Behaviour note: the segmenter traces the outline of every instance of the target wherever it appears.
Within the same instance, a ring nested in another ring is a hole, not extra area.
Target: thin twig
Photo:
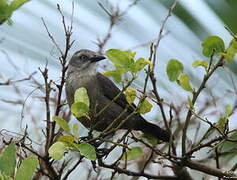
[[[78,160],[74,166],[70,169],[69,169],[62,179],[62,180],[66,180],[71,173],[75,170],[82,161],[84,157],[85,156],[80,156],[79,160]]]
[[[214,66],[203,78],[203,80],[197,91],[196,90],[193,94],[192,101],[193,106],[195,104],[198,97],[201,92],[205,87],[206,83],[212,75],[216,70],[219,67],[223,65],[224,57],[225,56],[221,56],[217,63]],[[186,145],[187,129],[190,122],[192,116],[192,112],[191,109],[189,109],[187,114],[183,130],[182,139],[182,155],[185,156],[186,150]]]

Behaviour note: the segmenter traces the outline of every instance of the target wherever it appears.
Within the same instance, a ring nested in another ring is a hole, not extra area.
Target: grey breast
[[[90,100],[90,110],[89,115],[91,119],[92,120],[89,120],[85,118],[80,118],[79,120],[82,124],[88,128],[91,127],[91,124],[96,125],[94,128],[95,130],[102,131],[108,127],[115,120],[117,121],[115,122],[113,127],[117,127],[120,123],[122,120],[126,119],[129,114],[131,114],[126,111],[123,110],[125,109],[115,102],[111,103],[112,98],[108,96],[105,92],[104,88],[108,88],[106,86],[102,86],[98,83],[97,76],[89,76],[81,77],[77,74],[76,73],[78,72],[75,72],[67,77],[66,86],[67,101],[70,107],[73,104],[74,100],[74,94],[77,89],[81,87],[87,88],[87,92]],[[121,127],[127,130],[130,126],[131,128],[131,123],[133,124],[135,119],[138,119],[133,116],[133,117],[126,121],[126,123]],[[99,116],[95,117],[95,115],[104,109],[106,105],[110,104]],[[77,77],[79,78],[74,78]]]

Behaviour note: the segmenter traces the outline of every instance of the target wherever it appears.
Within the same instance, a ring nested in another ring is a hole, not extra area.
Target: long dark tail
[[[170,133],[168,131],[164,130],[158,126],[155,125],[144,120],[141,123],[141,125],[139,129],[140,130],[144,133],[152,136],[160,140],[167,142],[169,142],[170,137]]]

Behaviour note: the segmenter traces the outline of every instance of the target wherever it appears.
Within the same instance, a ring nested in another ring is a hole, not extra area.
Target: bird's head
[[[80,71],[95,71],[96,67],[96,62],[100,61],[104,59],[105,59],[105,57],[93,51],[85,49],[84,49],[77,51],[72,57],[69,62],[69,66],[76,68]]]

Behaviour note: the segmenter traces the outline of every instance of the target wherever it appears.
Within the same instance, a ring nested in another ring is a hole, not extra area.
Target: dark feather
[[[104,95],[106,97],[111,100],[113,100],[121,91],[110,79],[100,73],[97,73],[97,79],[99,83],[99,87],[100,86],[102,91],[101,91]],[[121,95],[115,100],[116,104],[120,105],[121,107],[125,109],[127,106],[128,108],[128,112],[133,112],[136,107],[135,104],[131,104],[129,107],[129,104],[126,99],[125,95],[122,92]]]

